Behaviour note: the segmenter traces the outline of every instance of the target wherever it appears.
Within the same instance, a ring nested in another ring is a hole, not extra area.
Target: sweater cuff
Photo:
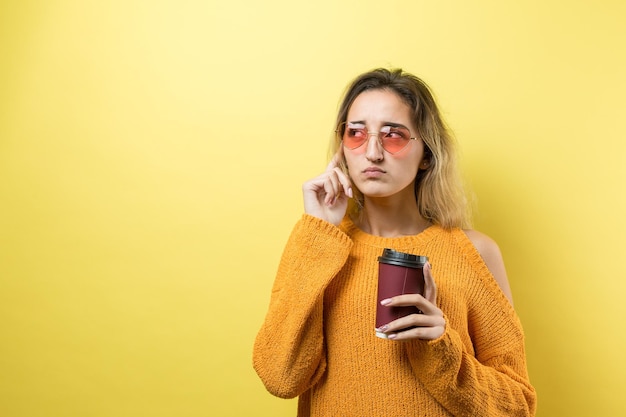
[[[351,244],[350,238],[337,226],[327,221],[306,213],[304,213],[296,226],[296,229],[301,230],[313,230],[317,233],[325,235],[331,238],[334,238]]]
[[[439,338],[431,340],[416,340],[411,343],[409,349],[409,354],[411,358],[428,363],[438,364],[438,366],[430,367],[433,372],[431,376],[437,378],[440,374],[440,370],[447,370],[457,368],[463,354],[463,344],[458,333],[450,328],[450,323],[447,317],[443,315],[447,325],[444,332]]]

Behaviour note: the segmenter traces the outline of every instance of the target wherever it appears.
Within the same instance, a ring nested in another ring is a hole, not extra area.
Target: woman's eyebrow
[[[393,122],[387,121],[381,122],[381,126],[398,127],[405,128],[409,129],[404,124]],[[352,125],[366,125],[366,122],[362,120],[358,120],[360,121],[348,121],[347,124]]]
[[[398,127],[406,128],[408,127],[400,123],[390,122],[385,122],[384,121],[383,126]]]

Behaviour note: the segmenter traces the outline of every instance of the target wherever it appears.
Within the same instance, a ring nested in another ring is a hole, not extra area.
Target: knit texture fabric
[[[255,341],[253,356],[254,367],[269,392],[284,399],[299,396],[298,416],[356,416],[363,417],[397,416],[530,416],[535,414],[536,396],[527,374],[523,330],[517,315],[473,245],[463,231],[432,226],[415,236],[384,238],[363,233],[347,217],[339,227],[305,214],[294,228],[284,251],[272,292],[268,313]],[[445,313],[446,332],[436,340],[393,341],[377,338],[374,332],[377,301],[378,258],[386,248],[428,257],[438,290],[437,305]]]

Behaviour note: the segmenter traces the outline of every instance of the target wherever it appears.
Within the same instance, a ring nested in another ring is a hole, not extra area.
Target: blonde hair
[[[430,162],[427,169],[418,171],[415,184],[415,195],[420,215],[432,223],[447,228],[457,227],[470,228],[470,208],[458,167],[456,143],[450,131],[444,122],[430,88],[421,79],[400,69],[389,70],[380,68],[370,71],[359,76],[349,85],[339,108],[336,123],[337,128],[346,121],[348,112],[356,97],[365,91],[372,90],[388,90],[396,93],[412,110],[412,121],[417,128],[419,136],[425,144],[424,157]],[[362,210],[364,202],[363,196],[358,190],[354,190],[354,199],[349,208],[350,214],[358,215]],[[341,137],[343,133],[338,131],[331,143],[330,155],[334,155],[341,145]],[[349,174],[344,159],[340,165],[343,171]]]

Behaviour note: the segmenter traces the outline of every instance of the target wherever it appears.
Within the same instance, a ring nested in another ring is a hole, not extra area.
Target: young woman
[[[350,85],[339,111],[332,159],[324,173],[302,185],[305,212],[294,228],[281,259],[266,319],[255,340],[253,365],[270,393],[288,399],[299,395],[298,416],[534,416],[537,399],[527,373],[522,326],[514,310],[504,264],[496,243],[484,234],[468,229],[466,203],[457,171],[453,142],[428,87],[418,78],[400,70],[379,69],[361,75]],[[388,338],[375,337],[374,324],[377,305],[378,258],[385,247],[430,258],[424,269],[425,294],[408,294],[382,300],[380,308],[414,305],[422,312],[392,321],[375,330]]]

